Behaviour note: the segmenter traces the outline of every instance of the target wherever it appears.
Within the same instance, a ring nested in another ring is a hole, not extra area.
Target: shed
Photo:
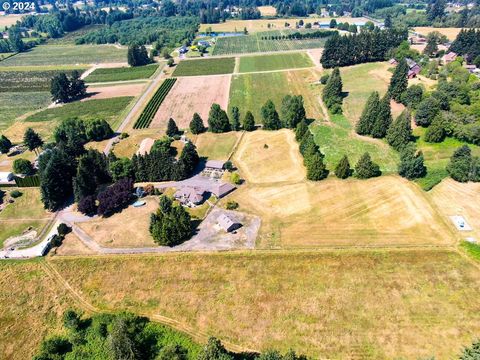
[[[226,214],[222,214],[218,217],[217,221],[218,225],[225,231],[227,232],[231,232],[241,227],[242,225],[230,216]]]
[[[11,172],[0,172],[0,183],[9,183],[13,181],[14,181],[14,174]]]

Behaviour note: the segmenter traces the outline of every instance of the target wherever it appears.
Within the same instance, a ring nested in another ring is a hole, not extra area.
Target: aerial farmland
[[[167,1],[157,4],[119,2],[113,6],[91,3],[37,5],[32,11],[0,13],[0,320],[0,357],[8,359],[243,359],[476,359],[480,330],[480,280],[480,147],[478,110],[480,98],[480,31],[474,29],[476,8],[438,13],[441,1],[413,6],[392,1],[391,6],[363,1],[356,5],[278,1],[259,7],[236,3],[211,5],[210,0],[201,0],[201,7]]]

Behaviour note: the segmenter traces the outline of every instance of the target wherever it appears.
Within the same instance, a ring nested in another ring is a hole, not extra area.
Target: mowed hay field
[[[241,169],[242,176],[250,183],[269,183],[291,181],[300,181],[305,178],[306,173],[303,164],[303,160],[296,144],[294,134],[292,131],[284,129],[279,131],[257,131],[245,133],[233,158],[235,165]]]
[[[247,111],[251,111],[255,118],[256,123],[262,123],[261,108],[270,98],[275,104],[277,111],[280,111],[283,97],[287,95],[301,95],[303,96],[307,117],[315,119],[322,119],[322,110],[315,92],[316,83],[319,77],[319,73],[313,69],[304,69],[304,70],[251,74],[233,75],[230,91],[229,110],[234,106],[239,107],[242,118]]]
[[[127,49],[120,49],[112,45],[42,45],[35,47],[29,51],[20,53],[1,62],[1,66],[31,66],[54,65],[79,64],[106,63],[117,62],[125,62],[127,57]]]
[[[399,251],[278,252],[262,252],[207,254],[175,254],[155,256],[69,258],[55,257],[48,261],[84,299],[103,310],[127,310],[171,317],[192,328],[238,345],[258,350],[276,348],[284,352],[291,348],[318,358],[403,358],[414,359],[434,356],[439,359],[452,358],[480,333],[480,305],[477,300],[480,287],[478,269],[455,252],[443,250],[407,250]]]
[[[453,41],[461,30],[463,29],[461,28],[446,28],[424,27],[416,27],[415,26],[414,31],[425,36],[432,32],[438,32],[445,36],[451,41]]]
[[[173,73],[173,76],[195,76],[208,75],[225,74],[229,74],[233,73],[235,65],[235,58],[230,58],[205,59],[191,60],[184,60],[179,63],[176,67]]]
[[[195,112],[199,113],[204,122],[205,126],[207,126],[208,115],[212,104],[215,103],[219,104],[223,109],[227,110],[229,98],[229,92],[231,80],[231,75],[225,75],[211,77],[207,76],[188,78],[178,78],[168,95],[159,108],[150,126],[156,128],[166,128],[169,118],[173,118],[176,122],[179,128],[186,129],[192,119]]]
[[[56,283],[44,270],[43,260],[28,260],[14,261],[0,261],[0,321],[0,351],[3,359],[20,360],[31,359],[38,350],[38,346],[43,338],[60,330],[62,322],[61,318],[63,311],[69,308],[75,308],[75,305],[65,290]]]
[[[241,57],[240,60],[239,72],[244,73],[260,71],[268,71],[286,69],[302,68],[313,67],[313,63],[307,54],[303,52],[296,53],[291,53],[267,55],[262,55]]]

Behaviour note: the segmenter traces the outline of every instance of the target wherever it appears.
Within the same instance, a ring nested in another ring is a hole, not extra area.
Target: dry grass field
[[[190,122],[195,112],[199,113],[206,125],[210,108],[213,103],[218,103],[222,108],[226,110],[228,106],[230,84],[231,78],[230,74],[221,76],[206,76],[178,78],[175,84],[164,101],[161,105],[152,122],[151,127],[160,128],[166,128],[167,123],[169,118],[173,118],[176,122],[178,127],[182,129],[188,128]]]
[[[89,302],[103,310],[127,310],[171,317],[192,328],[245,347],[260,350],[274,347],[284,352],[290,348],[317,358],[346,358],[369,359],[402,358],[414,359],[434,356],[439,359],[452,358],[459,353],[461,347],[471,342],[480,333],[480,307],[478,300],[480,281],[477,268],[455,252],[444,250],[349,251],[331,252],[263,252],[204,254],[177,254],[150,256],[68,258],[56,257],[49,261],[78,293]]]
[[[75,307],[65,290],[58,287],[57,283],[48,276],[42,265],[43,260],[35,260],[31,261],[0,261],[0,324],[0,352],[2,359],[15,360],[31,359],[36,351],[41,340],[46,336],[59,330],[61,326],[61,317],[64,310],[70,307]]]
[[[471,236],[480,242],[480,207],[477,205],[480,204],[480,183],[459,183],[449,178],[443,180],[440,184],[434,187],[428,194],[438,209],[444,216],[447,222],[456,233],[461,240]],[[464,217],[467,222],[473,229],[473,231],[463,232],[459,232],[451,221],[449,216],[459,215]]]
[[[98,242],[101,246],[108,247],[135,247],[156,246],[149,232],[150,218],[150,214],[154,212],[158,209],[158,197],[150,197],[144,199],[147,205],[137,208],[131,206],[112,216],[107,218],[99,218],[83,223],[79,223],[78,226]]]
[[[241,134],[240,132],[232,132],[216,134],[208,132],[192,137],[192,141],[197,148],[198,153],[201,157],[205,157],[209,159],[220,160],[227,160],[239,138]]]
[[[224,23],[210,24],[201,24],[199,32],[204,32],[209,28],[216,32],[242,32],[245,27],[249,33],[261,31],[278,30],[285,29],[285,19],[261,19],[257,20],[228,20]],[[303,20],[305,23],[318,21],[321,23],[329,24],[332,18],[306,17],[301,18],[292,18],[287,20],[291,25],[294,28],[296,22]],[[339,17],[334,19],[338,22],[336,23],[347,22],[351,24],[355,22],[360,22],[364,23],[369,20],[363,17],[359,18]],[[270,23],[270,29],[268,26]]]
[[[415,26],[414,31],[419,33],[425,36],[432,32],[438,32],[444,35],[451,41],[453,41],[461,30],[463,29],[461,28],[445,28],[425,27],[416,27]]]
[[[276,8],[273,6],[259,6],[257,7],[260,12],[262,16],[275,16],[277,13]]]
[[[280,131],[257,131],[246,133],[240,143],[238,149],[235,153],[233,159],[234,163],[241,171],[242,176],[250,183],[255,184],[283,182],[294,182],[303,180],[306,174],[303,165],[303,160],[298,150],[298,146],[292,131],[284,129]]]

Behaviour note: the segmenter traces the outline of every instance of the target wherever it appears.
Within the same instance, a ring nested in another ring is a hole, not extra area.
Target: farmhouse
[[[408,68],[409,66],[408,77],[410,79],[415,78],[420,72],[421,71],[421,67],[412,59],[411,58],[407,58],[406,60],[407,62]]]
[[[242,225],[230,216],[226,214],[222,214],[217,218],[217,223],[223,230],[227,232],[231,232],[240,228]]]
[[[444,65],[446,65],[456,60],[457,56],[458,55],[454,52],[449,52],[442,57],[442,61]]]
[[[203,189],[196,187],[191,187],[187,186],[181,188],[175,192],[174,197],[177,200],[183,205],[190,207],[197,206],[203,202],[204,198],[205,191]]]

